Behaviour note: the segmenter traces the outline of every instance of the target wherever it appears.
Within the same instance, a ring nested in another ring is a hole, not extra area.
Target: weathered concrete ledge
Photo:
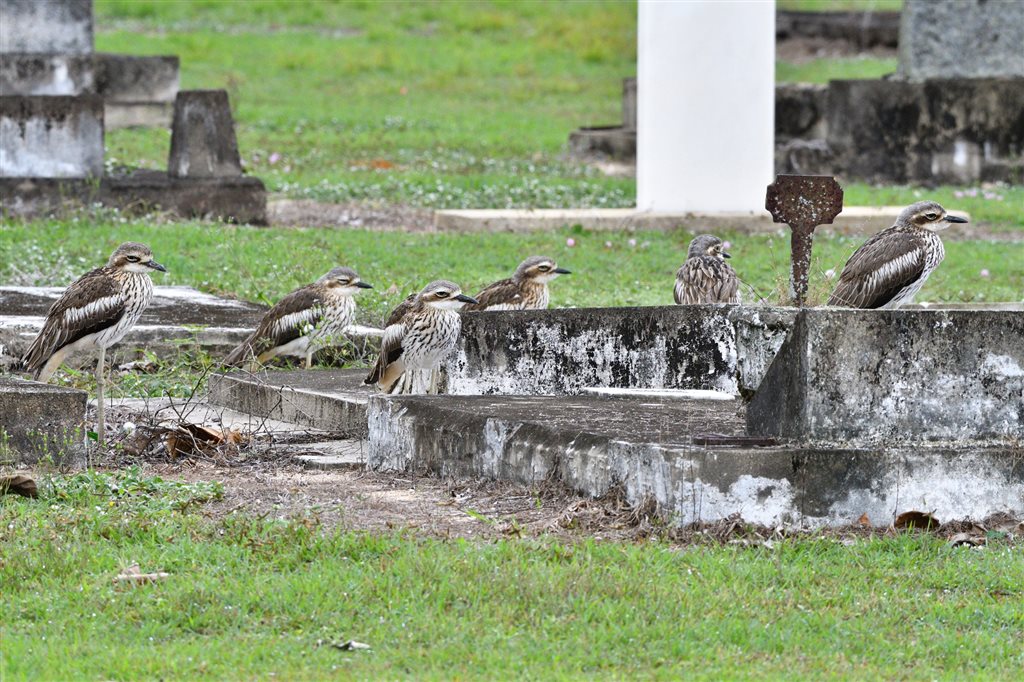
[[[931,440],[964,442],[991,440],[1002,442],[1019,441],[1024,435],[1024,314],[1007,311],[906,311],[860,311],[844,309],[813,309],[801,311],[792,331],[759,386],[747,413],[751,433],[810,442],[885,444]]]
[[[84,456],[84,424],[86,416],[87,394],[83,391],[0,376],[0,463],[34,463],[45,459],[57,465],[72,465]]]
[[[1024,513],[1024,469],[1020,449],[1002,448],[955,450],[950,448],[878,449],[838,449],[744,446],[743,412],[728,402],[598,398],[589,397],[445,396],[397,398],[373,396],[368,403],[368,466],[375,469],[420,472],[462,478],[488,477],[530,484],[556,481],[580,493],[597,497],[620,490],[633,506],[654,500],[673,523],[720,520],[735,514],[750,523],[773,525],[784,523],[825,526],[854,524],[865,513],[875,526],[887,526],[897,514],[911,509],[932,511],[941,520],[986,517],[997,512]]]
[[[261,180],[252,176],[196,178],[177,178],[160,171],[140,170],[127,175],[102,177],[99,182],[35,177],[0,178],[0,213],[10,217],[30,217],[49,214],[99,203],[135,214],[157,211],[167,211],[186,218],[209,218],[254,225],[266,225],[266,190]]]
[[[72,55],[62,54],[0,53],[0,95],[30,95],[69,96],[95,92],[94,59],[91,55]]]
[[[513,232],[556,229],[578,225],[591,230],[617,230],[646,229],[669,230],[688,227],[703,231],[728,230],[750,233],[776,232],[787,227],[774,222],[769,213],[671,213],[644,211],[633,208],[581,209],[477,209],[437,210],[434,214],[435,229],[458,232]],[[891,226],[903,207],[863,207],[847,206],[828,228],[838,233],[851,234],[871,234]],[[966,212],[951,210],[955,215],[969,217]]]
[[[712,389],[733,393],[754,391],[782,343],[795,317],[796,309],[783,308],[713,305],[566,309],[464,313],[460,345],[447,362],[448,393],[463,395],[501,394],[510,395],[574,394],[591,387]]]
[[[366,404],[373,390],[361,383],[366,370],[300,370],[296,371],[270,371],[253,374],[238,372],[211,376],[208,383],[209,388],[208,401],[244,414],[249,414],[293,423],[331,433],[343,433],[357,438],[365,436],[367,429]]]

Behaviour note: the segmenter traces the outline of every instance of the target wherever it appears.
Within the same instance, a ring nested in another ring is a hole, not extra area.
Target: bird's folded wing
[[[310,333],[321,323],[324,315],[323,303],[319,295],[307,287],[291,293],[275,305],[264,317],[257,332],[256,345],[266,347],[257,349],[261,351],[283,345],[293,340]]]
[[[885,305],[900,291],[921,277],[926,264],[925,244],[920,240],[901,232],[882,232],[865,243],[849,260],[841,273],[839,283],[829,299],[828,304],[872,309]]]
[[[677,273],[677,277],[683,286],[676,288],[677,303],[707,303],[730,302],[735,298],[738,284],[735,272],[728,264],[715,257],[696,257],[687,260]]]
[[[385,328],[381,343],[380,354],[376,363],[364,383],[374,383],[384,376],[388,366],[398,360],[403,352],[403,343],[407,327],[403,324],[394,324]]]
[[[479,303],[465,305],[463,309],[469,311],[476,310],[476,311],[500,309],[507,309],[519,306],[523,299],[519,288],[512,279],[504,279],[487,286],[475,297]]]
[[[408,312],[412,309],[417,295],[414,293],[405,298],[390,314],[385,323],[385,329],[395,324],[399,324]]]
[[[119,283],[105,270],[101,268],[90,272],[75,281],[50,308],[42,329],[25,356],[25,365],[31,369],[41,366],[56,351],[89,335],[115,325],[125,313],[125,303],[121,294]]]

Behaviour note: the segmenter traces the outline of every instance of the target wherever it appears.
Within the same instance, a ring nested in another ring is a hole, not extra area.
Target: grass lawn
[[[508,679],[626,677],[733,679],[851,677],[901,679],[953,678],[1016,679],[1024,670],[1023,551],[994,536],[984,550],[953,548],[928,535],[907,535],[841,543],[833,539],[790,540],[759,548],[708,544],[682,548],[655,541],[636,544],[587,540],[566,544],[533,539],[480,542],[430,539],[402,532],[374,535],[321,527],[315,514],[286,521],[231,516],[211,519],[195,511],[219,490],[211,484],[182,485],[140,476],[132,470],[115,475],[93,473],[61,478],[37,501],[0,497],[0,543],[7,548],[0,560],[4,597],[0,675],[4,680],[139,679],[322,679],[327,678]],[[115,587],[111,579],[134,561],[145,571],[167,571],[170,579],[134,589]],[[372,645],[371,652],[342,652],[329,645],[352,639]]]

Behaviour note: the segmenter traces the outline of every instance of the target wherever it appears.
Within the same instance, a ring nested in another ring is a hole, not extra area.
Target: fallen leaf
[[[332,643],[332,646],[337,649],[344,651],[367,650],[371,649],[370,645],[353,640],[349,640],[342,643]]]
[[[897,529],[906,528],[911,528],[919,530],[924,530],[937,528],[942,524],[931,513],[916,511],[907,511],[897,516],[892,526]]]
[[[165,444],[168,452],[172,458],[200,453],[207,453],[211,450],[222,445],[236,445],[244,442],[244,437],[239,431],[232,429],[225,429],[188,423],[181,423],[168,430],[165,440]]]
[[[872,527],[870,519],[866,513],[862,513],[857,522],[861,527],[868,528]]]
[[[30,498],[34,498],[38,497],[38,493],[37,486],[34,480],[27,476],[21,475],[11,475],[7,476],[0,476],[0,494],[14,494]]]

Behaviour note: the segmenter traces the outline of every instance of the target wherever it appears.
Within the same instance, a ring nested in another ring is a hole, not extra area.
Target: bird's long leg
[[[104,446],[105,436],[104,382],[105,349],[101,346],[99,350],[99,355],[96,370],[97,396],[97,442],[100,447]]]

